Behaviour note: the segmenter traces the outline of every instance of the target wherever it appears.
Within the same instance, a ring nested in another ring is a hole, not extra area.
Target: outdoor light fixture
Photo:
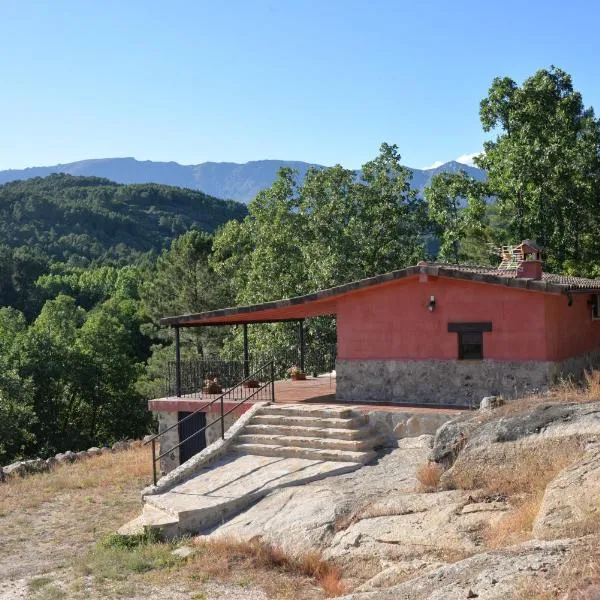
[[[427,304],[427,309],[432,313],[436,305],[436,301],[434,296],[430,296],[430,298]]]

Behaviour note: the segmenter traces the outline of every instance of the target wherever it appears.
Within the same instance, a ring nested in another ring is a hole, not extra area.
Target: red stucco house
[[[337,399],[350,402],[389,402],[427,404],[471,404],[488,395],[511,397],[529,390],[544,388],[560,376],[580,374],[584,368],[595,366],[600,358],[600,281],[544,273],[537,248],[529,241],[507,251],[498,269],[430,264],[425,263],[299,297],[251,306],[231,308],[163,319],[163,323],[176,328],[303,319],[320,315],[335,315],[337,327]]]

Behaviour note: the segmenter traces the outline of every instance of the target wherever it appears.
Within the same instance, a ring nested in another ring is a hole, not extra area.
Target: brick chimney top
[[[542,279],[542,268],[541,251],[537,244],[531,240],[524,240],[517,246],[503,246],[501,250],[502,261],[498,269],[504,271],[514,271],[517,278],[523,278],[537,280]]]
[[[543,272],[542,269],[541,250],[532,240],[523,240],[517,248],[520,254],[520,259],[517,266],[516,275],[517,278],[523,278],[535,280],[541,280]]]

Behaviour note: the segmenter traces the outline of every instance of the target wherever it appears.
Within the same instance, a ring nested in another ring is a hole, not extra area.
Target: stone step
[[[255,425],[260,424],[268,424],[286,426],[295,426],[314,427],[328,429],[357,429],[368,423],[368,415],[360,415],[349,418],[328,418],[301,416],[267,415],[257,414],[251,420],[249,424]]]
[[[117,533],[123,535],[129,536],[140,535],[150,529],[162,539],[171,539],[176,537],[180,534],[178,517],[167,511],[150,504],[144,504],[142,514],[138,517],[128,522],[118,529]]]
[[[279,446],[267,444],[249,443],[238,443],[231,447],[231,451],[243,454],[287,458],[300,458],[312,460],[344,462],[350,462],[360,464],[364,464],[375,458],[376,454],[374,451],[355,451],[328,449],[307,448],[295,446]]]
[[[373,430],[369,425],[364,425],[356,429],[327,428],[299,426],[295,425],[261,424],[253,424],[251,423],[244,428],[244,433],[250,434],[267,435],[278,435],[291,436],[331,438],[345,440],[358,440],[372,435]]]
[[[300,416],[326,418],[349,418],[360,415],[351,407],[345,406],[304,405],[295,404],[291,405],[280,405],[274,404],[261,409],[260,414],[265,415],[296,416]]]
[[[361,463],[344,461],[318,461],[296,457],[284,458],[277,456],[254,455],[238,453],[233,453],[221,458],[205,471],[194,476],[170,490],[161,494],[144,496],[144,502],[154,509],[175,516],[178,522],[177,535],[194,534],[207,531],[214,526],[231,518],[273,491],[285,487],[301,485],[328,477],[348,473],[361,467]]]
[[[356,440],[343,440],[332,438],[310,437],[276,435],[254,434],[249,434],[245,432],[235,440],[241,444],[256,444],[306,448],[313,449],[336,450],[347,450],[353,452],[368,451],[382,444],[384,440],[381,436],[372,436]]]

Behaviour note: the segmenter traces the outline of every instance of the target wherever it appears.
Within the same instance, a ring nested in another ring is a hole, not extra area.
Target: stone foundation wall
[[[582,379],[585,371],[600,368],[600,350],[578,357],[568,359],[551,365],[550,374],[552,382],[556,382],[562,378],[572,378],[576,380]]]
[[[496,395],[508,398],[516,398],[533,391],[543,390],[561,378],[570,377],[580,379],[585,369],[600,368],[600,350],[586,355],[555,363],[548,361],[500,361],[488,359],[474,361],[418,360],[348,360],[338,359],[336,365],[338,399],[353,402],[368,402],[409,403],[477,407],[483,397]]]
[[[406,403],[476,407],[484,396],[501,395],[507,398],[516,397],[526,392],[546,387],[553,376],[552,363],[543,361],[511,362],[489,360],[474,361],[416,360],[354,360],[348,361],[339,359],[336,364],[337,386],[337,399],[352,402],[371,402]]]
[[[168,473],[179,466],[179,448],[175,448],[160,460],[160,471],[164,474]],[[156,411],[159,425],[159,434],[178,422],[178,412]],[[178,428],[174,427],[171,431],[167,432],[161,439],[161,453],[175,447],[179,443]],[[206,447],[221,439],[221,428],[220,421],[208,427],[205,432],[206,438]],[[241,411],[234,411],[225,417],[225,430],[226,432],[241,415]],[[208,423],[214,421],[219,417],[218,413],[208,413],[206,417]]]

